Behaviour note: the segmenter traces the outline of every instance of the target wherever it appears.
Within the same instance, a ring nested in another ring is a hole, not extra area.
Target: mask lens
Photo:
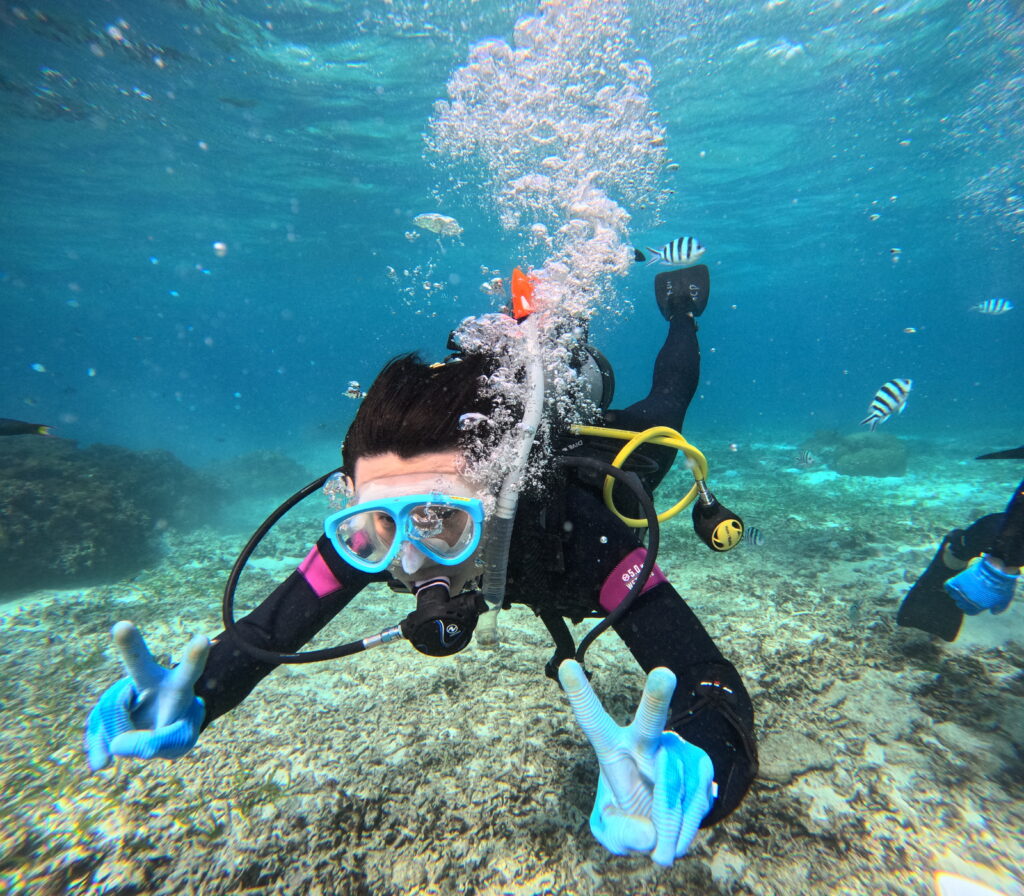
[[[476,524],[468,512],[460,508],[438,503],[425,503],[410,508],[406,528],[406,536],[421,547],[426,553],[434,555],[436,559],[448,560],[461,555],[473,541],[476,531]]]
[[[341,521],[337,529],[336,542],[347,552],[370,564],[380,563],[387,555],[394,541],[397,529],[395,520],[387,511],[375,510],[357,514]]]

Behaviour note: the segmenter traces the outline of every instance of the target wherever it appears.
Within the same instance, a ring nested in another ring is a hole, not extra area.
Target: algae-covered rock
[[[793,729],[786,729],[769,733],[763,740],[759,748],[760,767],[759,774],[762,778],[782,783],[788,783],[795,777],[814,769],[829,769],[834,765],[835,759],[830,750],[816,741]]]
[[[898,438],[890,434],[875,432],[863,432],[842,437],[836,446],[830,465],[835,471],[843,475],[883,477],[902,476],[906,473],[907,459],[906,448]]]
[[[80,449],[73,441],[29,436],[0,439],[0,594],[33,588],[82,584],[127,575],[145,567],[159,555],[160,534],[167,528],[192,528],[206,520],[220,503],[220,492],[168,452],[135,452],[115,446],[95,445]]]

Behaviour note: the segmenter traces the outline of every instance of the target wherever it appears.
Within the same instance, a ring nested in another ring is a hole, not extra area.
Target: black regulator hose
[[[281,653],[263,649],[248,641],[239,629],[234,617],[234,599],[240,577],[250,557],[271,528],[289,511],[300,502],[322,488],[328,479],[341,469],[322,475],[298,491],[279,506],[252,535],[235,562],[225,586],[222,609],[223,623],[233,642],[255,659],[272,664],[295,664],[316,662],[349,656],[373,646],[410,636],[416,648],[432,655],[445,655],[463,648],[471,636],[476,619],[471,619],[480,609],[477,593],[465,596],[466,606],[448,604],[448,615],[456,617],[463,630],[456,637],[449,639],[453,631],[446,632],[443,623],[440,636],[442,643],[426,651],[418,642],[422,639],[411,630],[417,614],[413,614],[400,626],[395,626],[369,638],[325,649],[295,653]],[[576,650],[575,658],[582,666],[588,648],[605,630],[621,619],[642,592],[654,567],[660,543],[660,527],[652,500],[636,474],[592,458],[567,456],[556,460],[556,465],[586,468],[619,480],[635,494],[647,523],[648,539],[646,556],[639,572],[622,602],[586,635]],[[419,634],[432,633],[436,626],[436,620],[419,630]]]
[[[252,535],[235,562],[226,584],[223,598],[222,613],[224,626],[234,643],[255,659],[272,664],[291,664],[317,662],[351,655],[364,650],[369,646],[365,639],[326,649],[296,653],[280,653],[263,649],[249,642],[238,629],[234,616],[234,599],[239,579],[249,559],[262,540],[270,530],[286,513],[303,500],[323,487],[327,480],[341,469],[340,468],[323,475],[295,493],[277,508]]]
[[[626,471],[607,463],[592,458],[568,456],[555,460],[558,466],[584,467],[611,476],[625,485],[633,492],[639,503],[647,523],[648,541],[645,558],[640,570],[627,594],[619,605],[603,619],[584,637],[576,651],[575,658],[582,667],[587,649],[603,632],[622,618],[642,592],[654,567],[660,543],[660,526],[652,500],[636,473]]]

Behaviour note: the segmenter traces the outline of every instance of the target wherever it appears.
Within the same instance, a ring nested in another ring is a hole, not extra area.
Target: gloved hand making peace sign
[[[676,681],[674,673],[664,667],[651,670],[633,722],[620,728],[602,706],[579,663],[569,659],[559,666],[559,678],[579,723],[594,748],[601,769],[590,825],[594,835],[612,854],[648,853],[657,864],[668,866],[688,851],[700,824],[710,810],[715,795],[714,770],[708,753],[664,728]]]
[[[91,770],[96,771],[109,765],[114,756],[148,759],[155,758],[175,759],[185,754],[196,743],[205,713],[203,701],[194,695],[194,686],[205,666],[210,648],[209,638],[199,635],[192,638],[179,665],[169,671],[156,663],[137,628],[131,622],[118,622],[111,633],[128,675],[108,688],[88,716],[84,744]]]

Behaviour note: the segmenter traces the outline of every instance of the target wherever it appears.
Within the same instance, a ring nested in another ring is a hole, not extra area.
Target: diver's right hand
[[[194,686],[205,666],[210,648],[209,639],[201,635],[192,638],[179,665],[169,670],[158,665],[150,653],[141,634],[131,622],[118,622],[111,633],[129,675],[107,689],[87,718],[84,745],[90,767],[94,771],[104,768],[117,756],[145,759],[157,758],[174,759],[183,755],[195,745],[205,714],[204,702],[194,694]]]

